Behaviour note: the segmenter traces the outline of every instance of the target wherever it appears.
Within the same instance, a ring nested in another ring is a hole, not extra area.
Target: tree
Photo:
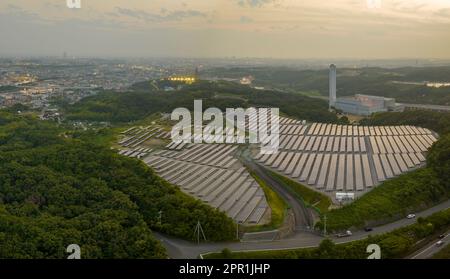
[[[329,258],[333,258],[335,254],[335,250],[336,246],[334,242],[331,239],[327,238],[323,240],[322,240],[318,248],[318,252],[320,256],[320,258],[325,258],[323,259]]]

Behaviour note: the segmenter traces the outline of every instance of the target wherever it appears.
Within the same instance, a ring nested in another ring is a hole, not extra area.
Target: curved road
[[[278,181],[274,179],[269,175],[266,172],[261,166],[253,162],[252,160],[245,156],[245,160],[244,164],[257,174],[256,175],[270,185],[271,189],[275,191],[279,195],[289,204],[293,212],[295,219],[295,224],[296,230],[303,228],[309,227],[313,227],[313,220],[312,215],[309,209],[302,203],[297,199],[288,191]]]
[[[235,251],[275,250],[314,247],[318,246],[323,239],[323,237],[310,233],[297,231],[294,235],[288,238],[269,242],[234,242],[212,243],[202,243],[198,244],[166,236],[155,232],[155,236],[159,239],[166,248],[170,258],[188,259],[193,258],[197,258],[200,254],[204,254],[210,252],[218,252],[225,248]],[[341,243],[359,240],[365,238],[370,234],[374,235],[388,232],[396,229],[405,226],[415,223],[416,219],[408,219],[404,218],[395,222],[377,227],[371,232],[359,231],[353,232],[352,236],[344,238],[339,238],[331,237],[335,243]],[[450,200],[416,214],[416,218],[421,217],[425,217],[437,212],[450,208]]]

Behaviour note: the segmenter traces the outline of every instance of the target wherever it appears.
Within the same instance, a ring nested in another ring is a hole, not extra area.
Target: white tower
[[[333,64],[330,65],[329,78],[329,107],[331,110],[331,107],[335,105],[336,99],[336,66]]]

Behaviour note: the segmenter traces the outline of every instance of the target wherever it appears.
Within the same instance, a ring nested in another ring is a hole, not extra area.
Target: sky
[[[80,0],[82,8],[69,8],[65,0],[0,0],[0,55],[59,56],[65,51],[71,56],[128,57],[245,57],[299,59],[316,59],[337,58],[360,59],[423,58],[450,59],[450,0],[230,0]]]

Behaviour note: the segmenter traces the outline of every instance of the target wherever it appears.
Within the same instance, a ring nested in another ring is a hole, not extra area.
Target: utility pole
[[[327,232],[326,228],[327,222],[327,215],[324,215],[324,236],[326,236]]]
[[[162,215],[163,211],[161,209],[158,213],[158,224],[161,225],[162,223]]]
[[[201,235],[206,242],[206,237],[203,230],[201,225],[199,220],[198,222],[195,229],[194,234],[195,235],[197,236],[197,242],[199,245],[200,241],[200,233]]]

